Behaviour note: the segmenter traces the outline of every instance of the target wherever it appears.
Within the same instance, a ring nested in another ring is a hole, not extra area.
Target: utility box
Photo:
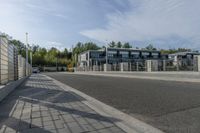
[[[4,84],[8,83],[8,40],[6,38],[2,37],[0,37],[0,65],[1,63],[0,68],[0,84]]]

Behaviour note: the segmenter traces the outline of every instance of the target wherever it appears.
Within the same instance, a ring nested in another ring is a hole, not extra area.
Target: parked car
[[[40,72],[39,68],[33,68],[33,73],[40,73]]]

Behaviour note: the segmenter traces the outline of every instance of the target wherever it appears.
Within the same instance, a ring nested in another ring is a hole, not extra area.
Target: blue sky
[[[200,7],[199,9],[200,1],[198,0],[5,0],[0,2],[0,31],[8,34],[15,38],[24,42],[25,38],[25,32],[29,32],[29,42],[48,48],[53,46],[60,49],[69,48],[74,45],[79,41],[83,42],[92,41],[96,42],[100,45],[104,45],[112,40],[116,41],[129,42],[136,47],[143,47],[150,43],[159,48],[170,48],[185,47],[195,49],[200,49]]]

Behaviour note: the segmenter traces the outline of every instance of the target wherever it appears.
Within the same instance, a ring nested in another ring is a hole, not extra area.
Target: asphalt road
[[[124,78],[116,77],[91,76],[59,73],[44,73],[47,75],[68,85],[89,95],[103,102],[135,117],[164,131],[170,133],[196,133],[200,132],[200,83],[189,83],[168,81],[164,81],[143,79]]]

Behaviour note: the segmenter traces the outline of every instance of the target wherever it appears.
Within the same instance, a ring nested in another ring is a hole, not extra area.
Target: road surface
[[[141,79],[126,78],[114,77],[92,76],[74,74],[62,73],[44,73],[47,75],[70,86],[87,94],[103,102],[124,112],[130,115],[166,132],[173,133],[196,133],[200,131],[200,83],[179,82],[155,80]]]

